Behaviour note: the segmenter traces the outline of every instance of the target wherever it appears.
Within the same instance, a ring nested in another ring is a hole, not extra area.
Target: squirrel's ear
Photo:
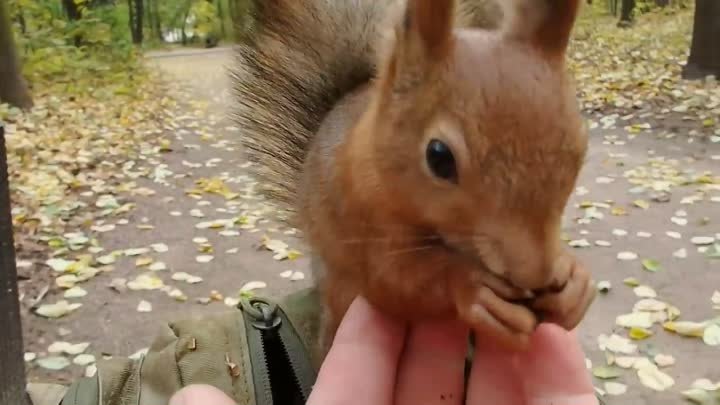
[[[510,39],[529,42],[535,47],[550,58],[563,58],[565,54],[580,5],[580,0],[502,0],[502,5],[505,18],[503,30],[506,37]]]
[[[455,0],[407,0],[403,16],[396,26],[394,41],[390,44],[388,70],[387,75],[396,90],[408,87],[424,77],[432,67],[443,63],[452,48]]]

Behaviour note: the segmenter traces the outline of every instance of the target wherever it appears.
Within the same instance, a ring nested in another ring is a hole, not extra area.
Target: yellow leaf
[[[296,250],[289,250],[287,254],[288,261],[289,260],[294,260],[302,256],[302,253]]]
[[[706,327],[706,323],[694,322],[685,321],[679,322],[670,321],[663,324],[663,327],[667,330],[678,334],[683,336],[692,337],[697,337],[702,338]]]
[[[631,339],[636,340],[643,340],[653,335],[652,331],[644,328],[634,327],[630,329],[629,335]]]
[[[647,201],[643,200],[636,200],[632,203],[637,207],[645,210],[647,209],[651,206],[650,205]]]
[[[611,210],[611,215],[618,216],[623,216],[627,215],[627,211],[622,207],[613,207]]]

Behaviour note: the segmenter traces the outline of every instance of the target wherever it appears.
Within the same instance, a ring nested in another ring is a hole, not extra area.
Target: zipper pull
[[[278,309],[277,304],[269,302],[260,298],[243,298],[240,303],[241,309],[249,315],[252,319],[251,325],[256,329],[262,331],[271,331],[279,328],[282,322],[282,318],[278,314]]]

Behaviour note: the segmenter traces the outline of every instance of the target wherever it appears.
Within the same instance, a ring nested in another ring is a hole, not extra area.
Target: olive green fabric
[[[219,315],[197,319],[181,320],[164,325],[145,356],[139,359],[114,359],[97,362],[98,372],[93,378],[82,378],[69,387],[61,403],[35,403],[32,405],[167,405],[173,394],[185,386],[196,384],[207,384],[218,388],[232,398],[240,405],[256,405],[253,381],[253,374],[242,311],[238,309]],[[278,302],[311,355],[313,366],[320,363],[317,347],[320,318],[320,308],[317,291],[313,289],[307,289],[285,297]]]

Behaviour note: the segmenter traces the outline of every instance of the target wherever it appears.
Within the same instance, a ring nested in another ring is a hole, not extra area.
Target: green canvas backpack
[[[232,398],[240,405],[303,405],[308,398],[321,361],[317,345],[318,341],[320,306],[316,289],[306,289],[285,297],[277,303],[265,298],[245,298],[235,310],[209,317],[177,321],[165,324],[145,355],[138,359],[115,358],[98,362],[95,377],[79,379],[68,388],[53,385],[31,384],[27,388],[34,405],[167,405],[172,395],[185,386],[197,384],[206,384],[216,387]]]

